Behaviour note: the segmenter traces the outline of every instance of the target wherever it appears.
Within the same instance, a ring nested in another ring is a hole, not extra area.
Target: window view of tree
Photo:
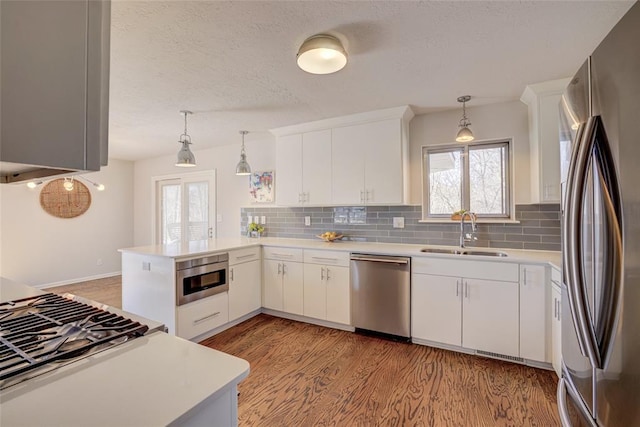
[[[189,241],[204,240],[208,238],[208,214],[209,216],[208,195],[209,191],[207,182],[186,183],[188,195],[188,217],[189,223],[188,225]]]
[[[162,244],[168,244],[181,240],[181,186],[178,184],[162,185],[162,238]]]
[[[459,145],[442,148],[424,148],[427,175],[425,176],[427,193],[425,199],[428,205],[424,207],[425,216],[442,217],[447,216],[461,209],[466,209],[484,217],[504,217],[509,215],[509,142],[504,142],[494,143],[472,144],[464,146]]]

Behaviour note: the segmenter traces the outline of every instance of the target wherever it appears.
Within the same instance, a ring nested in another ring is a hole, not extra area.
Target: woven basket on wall
[[[87,211],[91,204],[91,193],[84,184],[77,180],[73,180],[73,188],[70,192],[64,188],[65,179],[56,179],[47,183],[42,189],[40,193],[40,205],[45,211],[53,216],[60,218],[73,218],[81,215]]]

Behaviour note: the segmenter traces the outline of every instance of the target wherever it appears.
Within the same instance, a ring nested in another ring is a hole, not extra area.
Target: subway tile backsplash
[[[255,207],[241,208],[241,230],[244,235],[247,229],[247,216],[266,216],[265,235],[271,237],[296,238],[313,238],[325,231],[335,231],[345,235],[345,239],[357,241],[440,245],[459,245],[459,223],[420,223],[422,206],[367,206],[350,208],[340,207]],[[516,216],[517,224],[505,223],[478,224],[477,241],[465,243],[467,246],[499,248],[545,250],[560,251],[560,204],[535,204],[533,205],[516,205]],[[405,228],[393,228],[393,217],[404,217]],[[305,226],[305,216],[311,217],[311,226]],[[352,221],[345,221],[351,215]],[[467,231],[470,225],[465,225]],[[354,222],[367,222],[362,224]]]

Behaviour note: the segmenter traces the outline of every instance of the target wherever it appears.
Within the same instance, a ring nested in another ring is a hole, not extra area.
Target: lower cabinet
[[[295,314],[303,315],[303,271],[302,256],[302,250],[296,249],[273,247],[263,248],[263,306],[270,309]]]
[[[304,250],[304,301],[303,312],[305,316],[347,325],[350,324],[350,280],[348,264],[349,260],[349,254],[345,252],[315,251]]]
[[[252,248],[245,254],[237,256],[242,260],[249,259],[249,261],[241,262],[234,264],[230,264],[229,271],[229,321],[235,320],[245,315],[260,309],[262,305],[261,294],[261,271],[260,248]],[[230,261],[235,259],[230,253]]]
[[[208,332],[228,322],[229,321],[228,304],[228,293],[224,292],[183,305],[177,307],[177,336],[187,339],[191,339],[200,335]]]
[[[547,320],[548,284],[547,275],[548,267],[541,265],[534,265],[520,264],[520,291],[520,357],[531,360],[542,362],[551,362],[547,336]]]
[[[424,274],[412,274],[412,337],[420,339],[511,356],[518,356],[518,288],[517,283]]]
[[[552,270],[552,279],[551,294],[550,298],[552,319],[551,320],[551,362],[554,369],[558,376],[561,377],[562,365],[561,320],[562,319],[561,314],[562,306],[560,280],[560,272],[556,270]]]

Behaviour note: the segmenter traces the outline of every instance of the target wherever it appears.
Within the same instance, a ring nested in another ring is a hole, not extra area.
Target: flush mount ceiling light
[[[460,120],[459,125],[460,129],[457,134],[456,139],[457,142],[469,142],[475,140],[472,131],[468,128],[471,124],[466,115],[466,104],[472,97],[468,95],[457,97],[457,101],[463,104],[463,115]]]
[[[236,167],[236,175],[247,175],[251,174],[251,170],[250,166],[246,160],[245,143],[244,139],[248,131],[238,131],[242,136],[242,145],[240,157],[241,157],[239,162]]]
[[[192,167],[196,166],[195,157],[188,146],[193,143],[191,143],[191,138],[187,132],[187,116],[194,113],[190,111],[184,110],[179,111],[184,117],[184,121],[185,125],[184,129],[184,133],[180,135],[179,143],[183,145],[177,155],[177,161],[174,166],[183,167]]]
[[[333,36],[325,34],[318,34],[310,37],[305,40],[299,49],[297,56],[297,63],[300,68],[305,71],[314,74],[328,74],[336,72],[344,68],[347,62],[347,54],[339,39]]]

